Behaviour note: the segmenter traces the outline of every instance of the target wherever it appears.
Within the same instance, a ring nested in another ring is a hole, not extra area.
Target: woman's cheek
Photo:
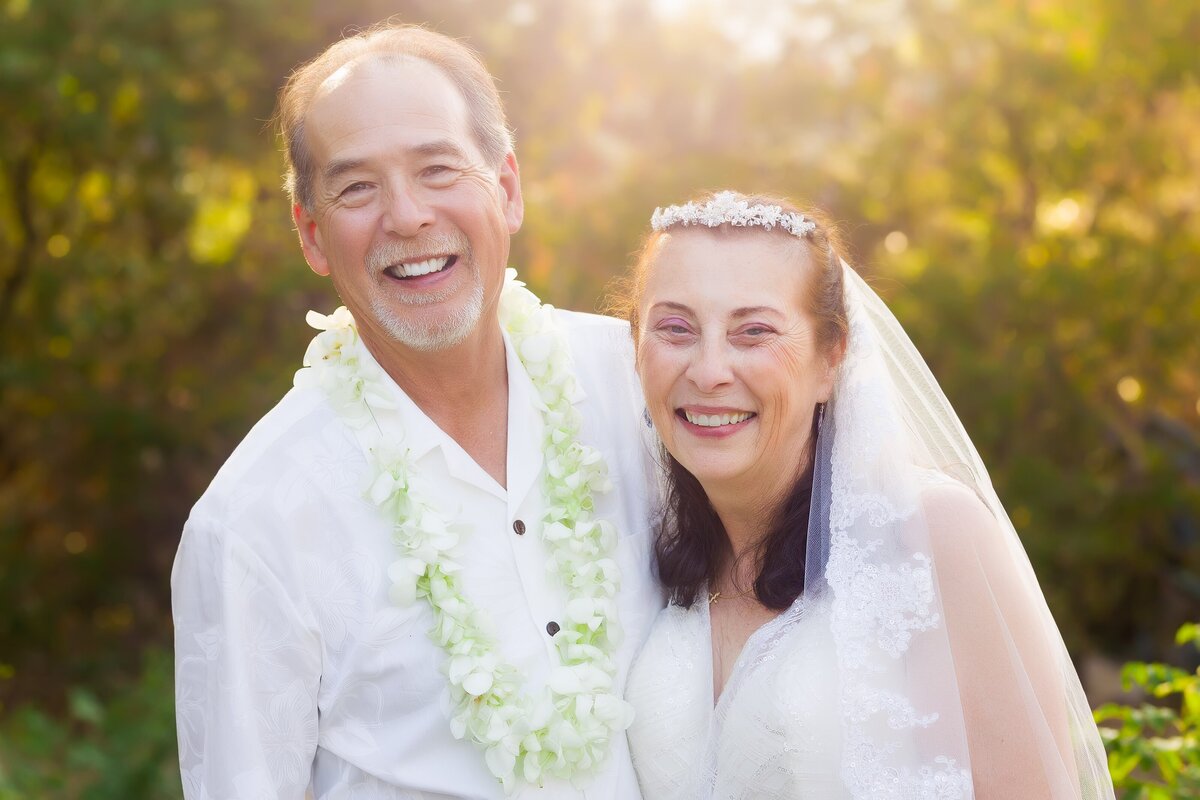
[[[643,387],[644,398],[653,415],[657,412],[665,414],[674,412],[660,411],[669,405],[669,398],[677,367],[674,363],[668,348],[664,348],[661,343],[649,341],[643,343],[638,355],[638,371]]]

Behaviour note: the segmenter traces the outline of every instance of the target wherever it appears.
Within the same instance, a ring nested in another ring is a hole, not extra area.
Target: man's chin
[[[415,308],[411,307],[395,308],[375,308],[375,316],[380,327],[394,343],[421,352],[437,352],[447,350],[462,344],[476,331],[482,317],[480,304],[475,301],[456,308]]]

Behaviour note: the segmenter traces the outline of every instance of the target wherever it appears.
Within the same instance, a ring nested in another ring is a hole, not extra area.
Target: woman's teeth
[[[684,414],[687,421],[698,426],[705,427],[716,427],[734,424],[738,424],[748,419],[753,416],[753,412],[742,412],[730,414],[707,415],[701,414],[694,414],[684,410]]]
[[[414,277],[429,274],[444,269],[450,260],[450,256],[445,256],[418,262],[400,264],[395,268],[395,272],[402,277]]]

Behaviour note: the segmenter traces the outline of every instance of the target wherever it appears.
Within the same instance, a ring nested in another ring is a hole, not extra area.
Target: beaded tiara
[[[726,224],[737,226],[759,226],[769,230],[777,226],[799,238],[808,238],[818,229],[815,222],[798,213],[786,212],[777,205],[751,204],[732,191],[723,191],[714,195],[708,202],[701,204],[692,202],[655,209],[651,219],[651,226],[654,231],[663,231],[675,225],[703,225],[711,228]]]

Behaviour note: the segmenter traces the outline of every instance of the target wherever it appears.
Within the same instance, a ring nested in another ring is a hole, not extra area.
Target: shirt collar
[[[517,504],[535,487],[543,465],[543,412],[546,407],[520,360],[508,332],[502,330],[508,380],[507,493],[446,433],[382,370],[392,407],[378,410],[376,416],[386,435],[400,434],[400,439],[387,442],[392,446],[405,448],[413,460],[417,460],[439,447],[451,475],[503,499],[512,498]],[[577,379],[570,399],[577,404],[586,397]],[[360,357],[379,364],[360,340]]]

